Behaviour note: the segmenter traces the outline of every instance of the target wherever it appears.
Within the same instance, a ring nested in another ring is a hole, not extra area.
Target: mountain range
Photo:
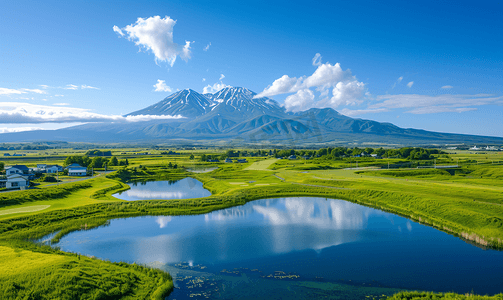
[[[176,92],[159,102],[140,110],[128,114],[125,116],[152,115],[178,115],[184,118],[122,123],[92,123],[56,130],[42,130],[0,134],[0,142],[17,142],[50,140],[54,141],[108,143],[113,142],[198,143],[210,143],[215,145],[244,144],[256,143],[294,146],[299,145],[335,143],[340,144],[423,145],[436,144],[503,144],[503,137],[493,137],[444,133],[413,129],[404,129],[389,123],[382,123],[374,121],[347,117],[330,108],[315,108],[295,113],[289,113],[274,100],[267,98],[253,98],[257,94],[243,87],[227,87],[213,94],[201,94],[191,89],[187,89]]]

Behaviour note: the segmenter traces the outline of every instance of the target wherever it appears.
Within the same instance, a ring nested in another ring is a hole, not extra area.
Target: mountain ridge
[[[125,116],[148,115],[179,115],[185,118],[146,121],[130,123],[103,123],[85,124],[57,130],[43,130],[0,134],[0,142],[11,142],[53,140],[84,142],[159,141],[168,141],[185,140],[208,143],[235,143],[295,144],[302,145],[306,144],[333,143],[359,144],[370,143],[415,145],[450,143],[472,143],[503,144],[503,138],[445,133],[408,128],[401,128],[390,123],[381,123],[376,121],[354,118],[343,115],[331,108],[312,108],[302,112],[289,113],[275,101],[266,97],[254,99],[255,93],[248,89],[240,87],[227,87],[215,93],[201,94],[191,89],[179,90],[156,103],[128,114]]]

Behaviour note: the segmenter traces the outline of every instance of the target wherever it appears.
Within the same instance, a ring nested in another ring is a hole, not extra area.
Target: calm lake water
[[[74,232],[65,237],[57,244],[62,250],[95,256],[102,259],[150,264],[156,262],[170,266],[203,267],[205,274],[222,274],[222,270],[233,270],[240,268],[260,270],[261,274],[272,274],[278,271],[298,275],[303,280],[358,284],[365,286],[370,284],[394,288],[466,293],[492,294],[503,292],[503,252],[478,248],[448,234],[395,215],[341,200],[307,197],[254,200],[245,205],[196,216],[167,216],[141,217],[111,220],[110,225],[91,230]],[[184,299],[179,291],[175,290],[176,299]],[[248,281],[251,275],[241,274]]]
[[[207,197],[211,195],[211,192],[204,188],[201,182],[192,178],[188,177],[177,181],[155,181],[141,182],[127,183],[132,188],[126,191],[114,194],[111,196],[124,200],[130,201],[156,199],[185,199],[192,198]]]

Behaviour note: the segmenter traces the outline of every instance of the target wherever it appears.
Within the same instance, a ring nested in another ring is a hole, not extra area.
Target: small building
[[[233,162],[232,159],[228,158],[226,158],[225,161],[225,163],[232,163]]]
[[[219,160],[217,159],[208,159],[207,162],[219,162]]]
[[[239,159],[238,158],[237,163],[247,163],[247,160],[245,159]]]
[[[29,172],[29,168],[24,165],[16,165],[8,167],[4,170],[6,170],[6,174],[7,176],[17,174],[22,174],[27,175]]]
[[[290,155],[288,159],[292,160],[296,160],[297,159],[296,155]]]
[[[23,189],[29,186],[30,182],[27,176],[24,176],[20,174],[15,174],[7,177],[6,184],[5,188],[10,189],[18,189],[16,188]]]
[[[73,167],[69,167],[68,170],[68,175],[71,176],[86,176],[87,174],[87,168],[76,165],[78,166]]]
[[[49,173],[53,174],[58,172],[62,172],[63,171],[63,167],[58,165],[47,165],[45,168],[46,172]]]
[[[5,153],[2,155],[7,156],[12,156],[8,153]]]
[[[47,164],[37,164],[37,168],[40,170],[45,169],[47,166]]]

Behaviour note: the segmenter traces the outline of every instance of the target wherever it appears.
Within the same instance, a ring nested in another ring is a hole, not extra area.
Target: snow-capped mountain
[[[177,92],[167,97],[163,100],[157,103],[143,109],[130,113],[131,116],[136,115],[181,115],[187,118],[191,118],[200,116],[210,111],[210,108],[213,103],[211,100],[191,89],[186,89]]]
[[[214,111],[213,115],[217,114],[227,114],[231,117],[235,117],[239,119],[245,117],[250,117],[258,115],[285,115],[284,109],[274,100],[267,98],[262,98],[254,99],[255,93],[245,88],[237,87],[227,87],[213,94],[209,93],[204,95],[190,89],[179,91],[167,97],[163,100],[144,109],[133,112],[127,115],[181,115],[187,118],[195,118]]]
[[[418,144],[461,143],[479,143],[498,144],[503,143],[503,138],[453,134],[401,128],[392,124],[347,117],[330,108],[314,108],[293,114],[287,112],[274,100],[267,98],[253,98],[257,94],[243,87],[227,87],[213,94],[202,94],[190,89],[179,91],[152,105],[127,115],[182,115],[182,119],[157,120],[129,123],[92,123],[56,130],[29,131],[25,132],[0,134],[0,141],[12,142],[19,141],[56,140],[78,142],[108,142],[168,140],[173,141],[203,141],[207,143],[235,144],[246,143],[275,143],[281,145],[332,143],[372,143],[413,145]]]

